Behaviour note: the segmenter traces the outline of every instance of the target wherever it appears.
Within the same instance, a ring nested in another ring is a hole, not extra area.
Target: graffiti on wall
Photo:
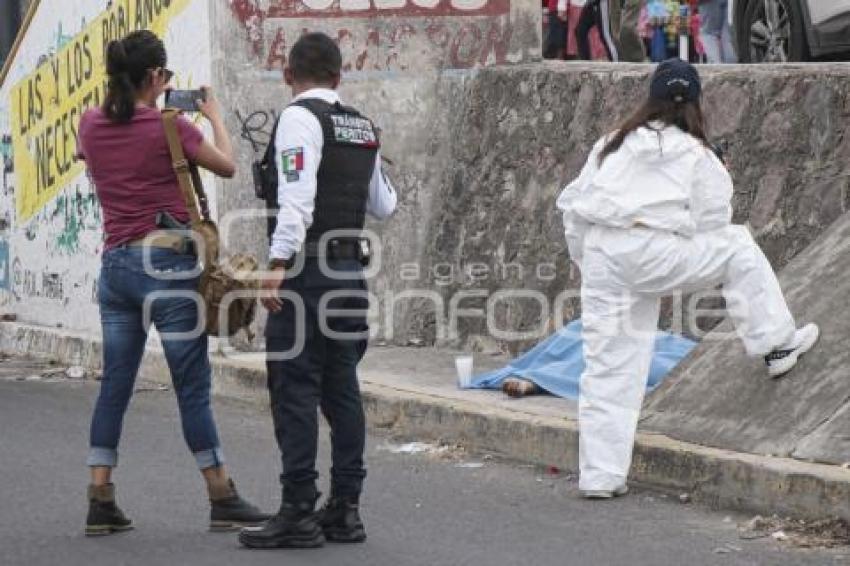
[[[15,300],[20,301],[29,298],[39,298],[57,301],[64,301],[66,297],[65,292],[65,278],[62,273],[47,271],[38,272],[25,267],[19,256],[12,261],[11,274],[11,290]]]
[[[3,134],[0,138],[0,156],[2,156],[2,160],[3,170],[10,173],[13,172],[12,136],[9,134]]]
[[[100,103],[105,91],[105,72],[104,55],[108,42],[136,29],[150,29],[161,34],[169,20],[183,9],[191,0],[116,0],[72,39],[62,38],[64,44],[42,62],[36,69],[12,86],[10,99],[14,166],[17,181],[16,210],[19,221],[23,222],[31,218],[56,196],[60,189],[82,173],[83,165],[75,159],[78,121],[85,110]]]
[[[12,192],[11,180],[11,176],[14,171],[14,159],[12,141],[12,136],[9,134],[3,134],[0,138],[0,170],[2,170],[2,188],[4,196]]]
[[[40,212],[24,225],[24,236],[26,241],[34,242],[39,238],[46,242],[45,248],[49,256],[54,257],[61,255],[69,256],[86,251],[91,252],[91,246],[83,246],[82,241],[86,232],[99,234],[102,224],[101,208],[94,187],[89,183],[83,182],[74,184],[62,190],[51,205]],[[0,218],[0,229],[8,226],[8,220]],[[86,240],[91,243],[92,239],[90,234]]]
[[[263,152],[271,140],[272,132],[277,119],[278,113],[274,110],[267,111],[261,110],[250,112],[243,112],[237,109],[235,115],[239,124],[240,133],[240,137],[250,145],[254,153]]]
[[[73,40],[73,36],[64,33],[63,28],[62,22],[59,22],[54,36],[52,54],[59,51],[67,45]]]
[[[8,292],[11,288],[10,267],[10,252],[8,239],[0,239],[0,289]]]
[[[101,214],[99,202],[94,191],[84,192],[79,184],[57,198],[53,210],[50,214],[51,220],[59,220],[58,225],[62,227],[53,237],[52,244],[56,252],[62,254],[73,254],[80,251],[80,240],[82,232],[86,230],[97,230],[101,225]]]
[[[437,66],[461,69],[508,62],[514,29],[510,16],[510,0],[275,0],[264,10],[251,0],[229,0],[233,13],[245,28],[256,55],[261,58],[266,69],[272,70],[284,63],[289,48],[307,29],[291,24],[292,19],[310,19],[312,27],[336,37],[344,56],[344,71],[407,71],[424,58],[433,59],[438,54]],[[368,20],[368,26],[356,21]]]
[[[103,102],[107,80],[104,67],[104,47],[111,41],[139,28],[149,29],[161,37],[169,48],[169,66],[178,72],[173,85],[182,89],[210,79],[209,2],[198,0],[95,0],[71,2],[64,1],[42,2],[11,64],[9,74],[0,87],[0,311],[14,313],[29,323],[65,326],[84,331],[97,331],[99,326],[96,314],[98,258],[103,246],[103,216],[93,183],[84,173],[84,163],[75,160],[80,117],[86,109]],[[8,240],[8,254],[2,244]]]

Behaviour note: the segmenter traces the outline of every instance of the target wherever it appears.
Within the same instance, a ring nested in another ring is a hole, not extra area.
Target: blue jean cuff
[[[116,449],[100,447],[91,447],[89,453],[87,460],[87,466],[92,467],[116,467],[118,464],[118,453]]]
[[[205,450],[193,453],[200,470],[222,466],[225,461],[221,449],[217,447],[212,449]]]

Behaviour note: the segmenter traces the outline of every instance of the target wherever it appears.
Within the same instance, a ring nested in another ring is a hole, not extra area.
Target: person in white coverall
[[[617,130],[596,143],[580,176],[563,190],[556,205],[562,210],[570,257],[580,268],[584,352],[586,368],[582,376],[579,406],[580,442],[580,492],[587,498],[607,498],[625,494],[635,434],[649,371],[662,296],[678,291],[691,292],[722,284],[727,308],[749,355],[765,357],[769,374],[776,377],[788,372],[817,341],[819,330],[813,323],[797,331],[773,270],[746,227],[731,224],[732,181],[726,168],[707,143],[700,104],[701,84],[696,68],[678,58],[660,64],[652,78],[649,100]]]

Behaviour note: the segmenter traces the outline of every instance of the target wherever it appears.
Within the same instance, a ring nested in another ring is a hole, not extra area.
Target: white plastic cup
[[[461,389],[465,389],[471,386],[473,374],[473,355],[462,355],[455,358],[455,364],[457,372],[458,381],[458,385]]]

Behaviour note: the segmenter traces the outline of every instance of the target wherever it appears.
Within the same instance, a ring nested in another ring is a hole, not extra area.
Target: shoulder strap
[[[360,111],[353,107],[344,105],[340,102],[331,103],[319,98],[304,98],[292,102],[287,106],[301,107],[308,110],[319,118],[324,115],[331,112],[341,112],[359,117],[366,118]]]
[[[340,102],[336,102],[334,105],[334,109],[350,114],[354,115],[358,117],[365,117],[359,110],[351,106],[344,105]]]
[[[193,225],[200,223],[202,219],[209,221],[210,217],[208,202],[197,168],[186,159],[178,133],[176,122],[180,112],[172,109],[167,109],[162,112],[163,124],[172,160],[172,164],[178,180],[185,203]]]
[[[292,102],[287,106],[296,107],[301,107],[307,109],[317,116],[334,108],[334,104],[325,101],[319,98],[303,98]]]
[[[279,128],[281,118],[278,116],[275,121],[266,150],[263,157],[263,161],[272,165],[275,163],[275,159],[276,147],[275,149],[277,135]]]

